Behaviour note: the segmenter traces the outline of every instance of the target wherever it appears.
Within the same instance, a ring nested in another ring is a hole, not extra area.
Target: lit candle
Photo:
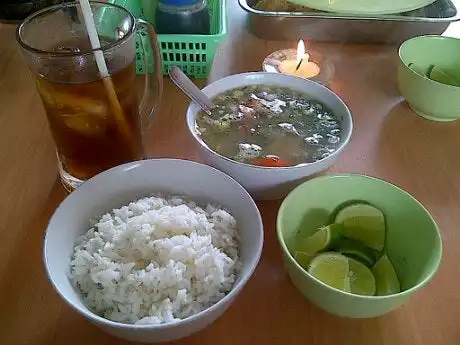
[[[280,62],[279,69],[281,73],[289,74],[301,77],[308,78],[315,77],[320,73],[320,69],[318,65],[313,61],[309,61],[310,55],[305,52],[305,45],[303,40],[299,40],[297,48],[297,60],[289,59]]]

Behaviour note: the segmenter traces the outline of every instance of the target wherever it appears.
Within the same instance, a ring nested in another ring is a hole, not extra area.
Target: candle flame
[[[305,61],[303,62],[308,62],[309,60],[310,55],[304,50],[306,50],[304,41],[301,39],[300,39],[297,46],[297,60],[299,63],[303,60]]]
[[[300,39],[297,46],[297,61],[301,61],[304,58],[305,54],[305,45],[303,40],[301,39]]]

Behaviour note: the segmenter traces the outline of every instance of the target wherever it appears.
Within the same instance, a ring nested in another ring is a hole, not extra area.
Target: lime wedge
[[[368,247],[363,244],[362,242],[355,240],[345,238],[342,239],[337,247],[336,251],[342,254],[355,259],[361,262],[370,268],[374,265],[376,258],[374,251]]]
[[[307,237],[302,233],[298,233],[296,237],[295,250],[298,251],[313,254],[330,248],[338,242],[340,238],[340,234],[342,226],[341,224],[334,224],[319,228],[318,231]]]
[[[432,80],[445,84],[455,86],[460,86],[460,81],[452,75],[447,73],[447,72],[440,67],[434,65],[430,65],[429,69],[428,67],[427,77],[431,79]]]
[[[360,241],[367,246],[380,252],[384,250],[385,236],[385,219],[383,213],[378,209],[370,204],[360,203],[354,203],[343,208],[335,215],[335,223],[341,223],[343,227],[342,232],[343,236]]]
[[[305,252],[297,251],[296,251],[294,255],[294,259],[295,259],[297,263],[305,269],[307,269],[310,263],[314,256],[314,255]]]
[[[383,254],[373,267],[372,271],[376,279],[377,291],[376,290],[377,295],[382,296],[399,293],[401,291],[400,284],[395,270],[390,260],[386,254]]]
[[[349,269],[348,259],[346,256],[333,252],[326,252],[318,255],[311,261],[308,270],[310,274],[326,284],[337,289],[345,291],[349,291],[348,273]]]
[[[352,258],[348,258],[349,269],[348,276],[350,291],[352,293],[360,295],[373,296],[376,292],[376,281],[374,276],[372,272],[369,268],[359,261]]]

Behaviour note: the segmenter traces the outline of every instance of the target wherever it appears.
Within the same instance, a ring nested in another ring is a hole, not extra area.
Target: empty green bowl
[[[415,292],[419,290],[429,282],[436,272],[440,264],[442,253],[441,237],[437,225],[426,209],[414,198],[406,192],[394,185],[379,179],[361,175],[326,175],[305,182],[292,191],[282,203],[277,218],[277,235],[282,249],[285,266],[292,281],[304,296],[321,309],[336,315],[353,318],[367,318],[379,316],[389,312],[400,306]],[[292,250],[296,233],[301,228],[312,233],[320,226],[328,224],[332,212],[341,205],[352,200],[369,202],[381,210],[384,214],[386,222],[386,237],[385,250],[393,263],[401,284],[402,292],[387,296],[362,296],[341,291],[325,284],[308,273],[294,260]]]
[[[398,83],[400,91],[412,109],[419,115],[430,120],[439,121],[452,121],[460,118],[460,87],[442,83],[432,80],[423,74],[427,71],[430,65],[434,65],[442,69],[457,78],[460,78],[460,39],[433,35],[414,37],[406,41],[399,47]]]

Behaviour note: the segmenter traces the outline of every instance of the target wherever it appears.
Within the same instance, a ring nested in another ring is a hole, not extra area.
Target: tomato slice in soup
[[[291,165],[290,163],[285,160],[278,158],[280,157],[274,156],[264,156],[266,157],[261,157],[255,158],[250,161],[250,164],[259,166],[268,167],[287,167]]]

